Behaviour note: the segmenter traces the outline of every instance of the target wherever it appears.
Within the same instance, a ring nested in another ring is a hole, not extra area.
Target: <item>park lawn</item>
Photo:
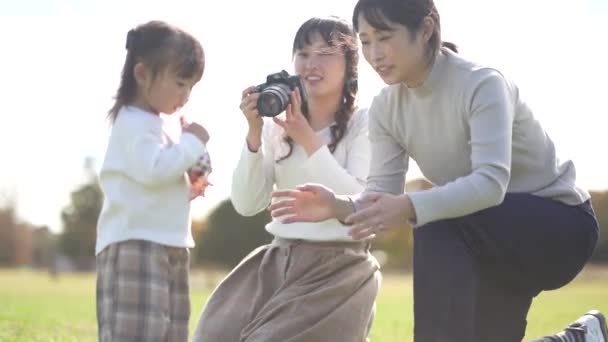
[[[95,286],[95,277],[94,273],[64,274],[54,279],[46,273],[28,270],[0,270],[0,341],[96,341]],[[560,330],[568,323],[589,309],[596,308],[608,314],[608,269],[595,267],[587,270],[571,284],[560,290],[543,293],[536,299],[528,318],[528,329],[526,341]],[[409,275],[385,275],[377,304],[377,313],[371,335],[371,341],[391,342],[412,340],[412,281]],[[191,329],[193,329],[209,292],[222,275],[216,273],[209,276],[199,271],[193,271],[191,278],[191,288],[192,308]]]

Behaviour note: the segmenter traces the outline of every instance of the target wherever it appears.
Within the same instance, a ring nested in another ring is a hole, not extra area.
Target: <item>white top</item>
[[[288,145],[283,141],[284,133],[283,129],[270,120],[265,121],[262,134],[262,147],[256,152],[251,152],[245,142],[242,148],[241,156],[233,175],[231,197],[234,206],[238,213],[245,216],[252,216],[266,209],[270,203],[272,189],[293,189],[297,186],[306,183],[317,183],[327,186],[339,194],[356,194],[363,191],[366,177],[368,173],[370,156],[368,136],[368,119],[366,110],[357,110],[352,116],[345,135],[332,154],[325,145],[309,157],[302,147],[294,143],[294,148],[291,156],[284,160],[276,162],[288,153]],[[348,234],[348,227],[333,219],[315,223],[302,222],[283,224],[276,217],[266,227],[267,231],[278,237],[316,241],[353,241]],[[317,133],[327,145],[332,139],[329,126]]]
[[[178,142],[173,143],[164,129],[162,120],[159,116],[132,106],[122,107],[113,125],[99,177],[100,185],[104,195],[104,201],[97,227],[96,254],[100,252],[109,244],[131,239],[145,240],[174,247],[193,247],[194,243],[190,228],[191,224],[189,192],[186,172],[206,150],[204,144],[191,133],[182,134]]]
[[[433,221],[463,216],[502,203],[506,192],[523,192],[560,201],[574,206],[589,199],[589,194],[575,185],[576,174],[574,164],[569,160],[561,160],[557,157],[554,144],[535,118],[516,86],[495,69],[477,65],[444,48],[438,55],[428,79],[421,87],[409,88],[404,84],[390,85],[375,97],[370,108],[370,137],[372,153],[371,167],[367,186],[367,190],[403,194],[409,156],[415,160],[423,173],[436,187],[429,190],[409,194],[417,215],[417,226]]]

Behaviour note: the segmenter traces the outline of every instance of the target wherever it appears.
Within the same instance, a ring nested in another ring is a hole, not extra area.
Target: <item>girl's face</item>
[[[310,37],[310,44],[306,45],[301,49],[296,50],[294,62],[295,73],[302,77],[309,98],[329,96],[342,96],[345,79],[346,65],[344,54],[340,48],[332,47],[327,44],[319,32],[315,32]]]
[[[420,30],[416,33],[411,32],[407,27],[385,20],[391,30],[379,30],[371,25],[365,18],[363,14],[359,14],[358,21],[359,32],[358,33],[361,44],[364,58],[374,69],[386,84],[392,85],[402,82],[409,83],[421,73],[420,67],[424,67],[426,59],[426,30]]]
[[[151,72],[147,71],[145,76],[141,82],[138,82],[141,90],[142,95],[150,110],[157,113],[162,113],[170,115],[176,112],[188,102],[191,91],[197,81],[194,77],[190,79],[186,79],[179,76],[168,66],[153,79]]]

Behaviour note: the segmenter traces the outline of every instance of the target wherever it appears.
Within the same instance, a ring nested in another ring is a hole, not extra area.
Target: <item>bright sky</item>
[[[183,111],[189,117],[204,124],[212,134],[209,148],[214,166],[212,177],[214,184],[206,198],[195,200],[193,207],[196,216],[201,216],[229,194],[231,173],[237,161],[246,131],[246,124],[238,107],[241,90],[247,86],[264,82],[266,74],[284,69],[292,73],[291,48],[293,36],[301,23],[312,16],[338,15],[350,20],[355,0],[315,0],[299,1],[269,0],[247,1],[153,0],[111,1],[75,0],[2,0],[0,4],[0,29],[3,45],[0,61],[0,91],[3,101],[0,131],[0,193],[16,193],[19,216],[35,224],[46,224],[56,231],[61,230],[59,212],[69,201],[69,194],[83,179],[83,161],[86,156],[94,157],[98,168],[102,163],[108,129],[105,116],[117,86],[125,54],[124,46],[127,31],[138,24],[153,19],[161,19],[185,28],[199,38],[206,50],[207,64],[202,81],[195,88],[189,104]],[[559,154],[575,161],[580,185],[588,189],[608,189],[606,82],[608,78],[606,34],[608,30],[608,2],[604,0],[459,0],[435,0],[441,15],[444,39],[456,42],[465,56],[497,67],[514,79],[557,146]],[[360,104],[366,106],[384,84],[361,57],[360,72]],[[408,175],[410,179],[421,175],[415,166]]]

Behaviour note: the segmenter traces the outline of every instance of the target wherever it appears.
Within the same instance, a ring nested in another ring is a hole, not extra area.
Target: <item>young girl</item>
[[[553,142],[544,131],[515,85],[498,70],[471,62],[458,55],[453,44],[441,44],[439,13],[432,0],[359,0],[354,10],[353,21],[359,35],[365,59],[388,85],[375,98],[370,108],[371,167],[365,194],[353,204],[350,200],[318,185],[308,185],[292,191],[279,191],[273,196],[289,198],[270,207],[274,216],[290,215],[284,222],[314,221],[337,218],[353,225],[350,234],[357,239],[366,239],[386,230],[401,226],[407,220],[414,224],[414,293],[415,341],[521,341],[525,333],[527,314],[533,299],[540,291],[561,288],[576,276],[590,257],[598,237],[598,226],[587,192],[576,186],[574,164],[568,160],[559,159]],[[403,194],[405,175],[410,157],[416,161],[423,173],[435,186],[429,190]]]
[[[160,114],[172,114],[187,103],[192,88],[202,77],[204,66],[203,49],[197,40],[188,33],[160,21],[151,21],[128,32],[126,45],[127,54],[115,104],[109,112],[112,129],[99,179],[104,195],[104,204],[98,221],[96,246],[97,266],[97,313],[99,341],[187,341],[190,306],[188,287],[189,248],[195,246],[190,231],[190,192],[187,172],[206,151],[205,145],[210,137],[203,127],[194,123],[184,125],[180,140],[172,141],[164,130]],[[200,194],[200,190],[194,190],[193,196]]]
[[[214,291],[207,303],[194,335],[194,341],[216,342],[255,341],[310,342],[365,341],[373,321],[376,294],[380,283],[379,265],[369,251],[369,244],[352,240],[347,234],[348,228],[333,218],[319,223],[288,226],[275,219],[265,228],[276,237],[271,244],[256,249],[240,263]],[[294,93],[286,113],[286,120],[276,118],[265,122],[258,114],[256,103],[259,96],[252,86],[244,90],[241,107],[250,128],[240,158],[233,175],[232,202],[241,215],[253,215],[266,209],[269,204],[273,187],[288,188],[305,181],[320,182],[350,195],[362,191],[369,166],[369,148],[366,111],[355,109],[358,53],[355,34],[349,24],[335,17],[310,19],[301,26],[295,36],[293,47],[295,71],[303,79],[308,96],[307,111],[302,112],[300,94]]]

